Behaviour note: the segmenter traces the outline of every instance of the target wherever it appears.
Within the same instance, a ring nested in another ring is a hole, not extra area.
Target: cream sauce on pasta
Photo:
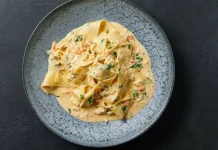
[[[151,65],[149,56],[146,50],[142,45],[130,31],[121,25],[115,22],[109,22],[106,20],[99,20],[99,21],[88,23],[72,31],[63,39],[59,43],[53,42],[51,49],[47,52],[49,56],[49,62],[48,71],[41,86],[42,90],[46,93],[55,95],[60,104],[68,113],[81,120],[89,122],[97,122],[124,119],[129,119],[138,113],[149,101],[153,95],[155,82],[151,69]]]

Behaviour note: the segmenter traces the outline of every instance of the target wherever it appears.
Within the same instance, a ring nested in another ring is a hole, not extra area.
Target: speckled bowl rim
[[[167,43],[169,47],[169,53],[171,54],[172,64],[172,78],[171,76],[172,82],[170,86],[169,93],[169,94],[166,101],[163,105],[162,109],[160,109],[157,116],[150,124],[150,126],[146,127],[145,128],[145,129],[133,136],[131,136],[127,139],[115,144],[113,143],[109,145],[103,146],[89,146],[82,143],[74,143],[75,144],[84,146],[89,147],[94,147],[98,148],[105,147],[110,147],[115,146],[126,143],[138,137],[144,133],[152,127],[157,121],[161,116],[166,108],[168,104],[173,91],[175,79],[175,64],[174,57],[173,53],[172,48],[168,39],[165,33],[157,21],[146,11],[141,7],[127,0],[121,0],[134,6],[141,10],[144,13],[148,16],[150,17],[150,18],[157,26],[163,34],[164,38],[165,38]],[[24,72],[24,68],[26,53],[30,42],[35,32],[43,21],[54,12],[60,8],[74,1],[75,0],[70,0],[61,4],[48,13],[38,24],[33,31],[27,43],[24,53],[22,64],[22,77],[25,94],[28,100],[28,102],[36,115],[43,124],[50,130],[58,136],[65,140],[70,142],[73,143],[73,142],[64,137],[63,135],[58,133],[54,130],[47,124],[44,122],[33,107],[33,106],[28,95],[27,90],[25,85]]]

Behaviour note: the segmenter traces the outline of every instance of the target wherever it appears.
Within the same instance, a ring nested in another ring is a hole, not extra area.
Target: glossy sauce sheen
[[[131,99],[128,99],[128,104],[124,102],[120,102],[120,104],[125,105],[127,109],[124,115],[117,115],[113,113],[113,112],[109,114],[105,112],[98,114],[97,115],[96,111],[99,107],[98,103],[93,102],[92,104],[87,104],[86,105],[87,101],[83,106],[77,105],[71,101],[75,101],[74,100],[71,93],[78,87],[82,85],[82,83],[71,87],[67,86],[59,86],[55,85],[51,89],[47,83],[49,79],[45,79],[42,84],[41,88],[48,94],[52,94],[57,96],[57,99],[60,105],[69,113],[73,116],[81,120],[88,122],[96,122],[116,120],[125,119],[129,119],[137,114],[141,109],[145,107],[152,97],[154,90],[155,82],[154,77],[151,70],[151,65],[149,56],[145,49],[142,45],[134,36],[130,31],[121,25],[115,22],[110,22],[110,26],[107,27],[107,29],[113,26],[119,33],[122,37],[128,38],[127,34],[128,35],[133,35],[134,39],[127,42],[130,42],[134,56],[131,55],[132,58],[135,58],[135,54],[140,54],[140,58],[144,59],[140,61],[143,65],[142,67],[138,72],[142,74],[145,80],[143,87],[144,87],[144,91],[140,93],[140,89],[140,87],[134,87],[134,81],[137,82],[137,72],[136,74],[134,68],[130,68],[131,62],[126,71],[131,78],[134,72],[136,75],[132,84],[126,84],[124,91],[126,91],[131,97]],[[139,91],[135,95],[131,92],[133,88],[139,89]],[[81,26],[80,29],[76,29],[69,33],[68,36],[74,32],[74,35],[77,31],[82,30]],[[75,55],[68,52],[68,59],[71,59],[70,55]],[[118,107],[119,104],[115,105],[113,101],[112,107]],[[49,60],[51,65],[54,61]],[[65,43],[66,40],[63,40],[60,42]],[[143,92],[147,94],[143,96]],[[118,55],[124,55],[123,53]],[[54,63],[58,63],[55,60]],[[137,97],[134,100],[133,97]],[[126,80],[128,82],[131,80]],[[105,26],[107,26],[107,22],[106,24]],[[120,72],[122,72],[122,68],[121,70]],[[104,109],[105,110],[106,106]]]

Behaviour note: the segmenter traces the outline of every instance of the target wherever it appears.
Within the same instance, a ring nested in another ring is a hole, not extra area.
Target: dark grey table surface
[[[147,132],[138,138],[128,143],[108,149],[125,149],[168,150],[213,150],[218,149],[218,51],[218,0],[131,0],[135,3],[141,6],[153,16],[160,24],[166,33],[172,46],[176,64],[176,80],[173,95],[165,112],[156,124]],[[26,44],[32,32],[41,19],[54,8],[68,0],[0,0],[0,149],[32,149],[59,149],[89,149],[91,148],[82,147],[68,142],[55,135],[42,124],[31,109],[25,95],[22,83],[22,60]]]

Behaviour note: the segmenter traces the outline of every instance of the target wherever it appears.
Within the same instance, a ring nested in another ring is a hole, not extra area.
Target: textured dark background
[[[131,0],[135,3],[147,10],[160,24],[166,33],[172,46],[176,64],[176,82],[172,98],[166,110],[158,122],[147,132],[138,138],[126,144],[111,148],[112,150],[121,149],[128,149],[131,147],[135,149],[158,150],[213,150],[218,149],[218,76],[218,0]],[[58,137],[45,127],[38,119],[31,109],[26,98],[22,84],[22,58],[26,44],[32,32],[41,19],[54,8],[68,0],[0,0],[0,149],[41,149],[67,149],[76,149],[85,150],[89,148],[79,146],[68,142]]]

